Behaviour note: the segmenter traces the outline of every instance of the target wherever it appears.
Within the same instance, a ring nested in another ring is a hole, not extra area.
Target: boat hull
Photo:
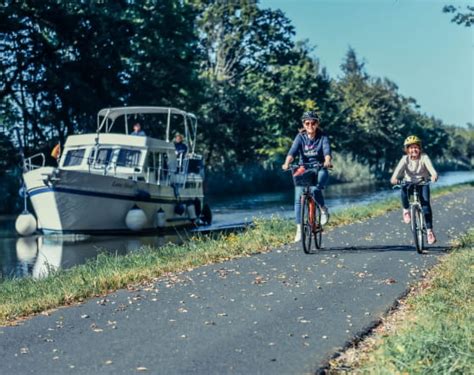
[[[109,176],[105,176],[77,171],[66,171],[48,167],[44,167],[25,173],[24,178],[28,193],[38,220],[38,228],[45,233],[53,232],[68,233],[115,233],[132,232],[127,226],[125,218],[131,209],[135,207],[142,209],[146,217],[146,221],[141,231],[152,231],[162,228],[193,224],[194,219],[188,215],[187,206],[194,204],[201,205],[203,200],[202,188],[178,189],[168,186],[163,186]],[[159,224],[157,214],[161,209],[164,213],[165,220]]]

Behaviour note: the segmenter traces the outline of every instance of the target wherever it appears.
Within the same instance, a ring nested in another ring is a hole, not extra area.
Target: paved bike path
[[[338,349],[381,317],[394,301],[442,255],[451,238],[473,226],[474,188],[435,199],[433,205],[438,243],[425,255],[418,255],[412,245],[408,226],[402,223],[400,210],[374,219],[337,228],[324,235],[322,252],[314,255],[304,255],[299,244],[291,244],[267,253],[203,267],[164,279],[154,285],[135,291],[122,290],[100,299],[93,299],[79,306],[62,308],[46,316],[37,316],[15,327],[0,327],[0,374],[126,374],[140,373],[163,374],[292,374],[313,372]]]

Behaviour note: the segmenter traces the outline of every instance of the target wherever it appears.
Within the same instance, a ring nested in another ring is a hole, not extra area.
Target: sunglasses
[[[305,121],[304,124],[306,126],[316,126],[317,124],[317,122],[315,121]]]

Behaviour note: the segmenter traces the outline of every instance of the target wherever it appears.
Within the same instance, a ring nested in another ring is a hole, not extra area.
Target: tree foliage
[[[474,23],[474,6],[466,5],[465,9],[459,6],[449,5],[445,5],[443,8],[443,12],[453,14],[453,19],[452,17],[451,22],[468,27],[472,26]]]
[[[197,58],[195,52],[198,42],[194,33],[193,22],[196,15],[190,6],[172,0],[133,2],[127,1],[105,2],[61,2],[53,0],[27,0],[22,2],[12,1],[6,6],[0,8],[1,31],[0,100],[10,122],[22,123],[26,145],[43,143],[57,137],[62,141],[69,134],[95,129],[95,113],[103,107],[145,102],[149,104],[184,104],[193,97],[192,93],[197,91]]]
[[[243,178],[252,179],[249,166],[258,173],[278,169],[300,125],[299,117],[305,109],[319,110],[323,118],[323,128],[330,136],[333,148],[348,161],[347,154],[357,162],[368,166],[375,176],[385,176],[400,157],[403,139],[413,133],[423,138],[425,150],[433,157],[470,166],[472,158],[472,126],[465,129],[448,127],[439,120],[421,113],[415,99],[401,95],[396,84],[387,78],[371,76],[353,48],[349,48],[341,64],[342,78],[331,78],[320,64],[315,49],[305,41],[295,42],[292,23],[280,10],[264,9],[254,0],[229,1],[217,0],[160,1],[150,0],[138,1],[63,2],[55,0],[5,1],[0,10],[0,118],[7,127],[21,125],[27,152],[40,151],[71,134],[95,130],[95,114],[100,108],[123,105],[169,105],[196,112],[200,120],[200,140],[209,169],[223,175],[240,174]],[[455,22],[470,25],[472,14],[464,13]],[[453,7],[444,10],[453,13]]]

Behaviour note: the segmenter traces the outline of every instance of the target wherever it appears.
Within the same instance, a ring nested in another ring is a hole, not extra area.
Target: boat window
[[[70,150],[66,153],[65,160],[63,164],[63,166],[77,166],[81,164],[84,156],[85,150],[86,149],[73,149],[75,150]]]
[[[139,166],[141,151],[138,150],[122,149],[119,152],[116,164],[118,166],[128,167],[132,167]]]
[[[98,167],[109,164],[111,160],[113,150],[110,148],[100,148],[97,155],[97,158],[95,158],[95,149],[92,150],[90,157],[90,162],[94,162],[95,160],[94,167]]]
[[[154,156],[156,155],[153,153],[149,153],[147,157],[147,167],[149,170],[153,170],[155,167]]]
[[[203,166],[203,161],[198,159],[189,159],[188,164],[188,173],[193,173],[198,174],[200,173]]]

